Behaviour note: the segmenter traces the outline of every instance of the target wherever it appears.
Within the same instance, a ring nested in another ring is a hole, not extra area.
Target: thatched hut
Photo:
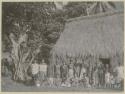
[[[66,61],[67,57],[80,57],[84,58],[88,56],[92,56],[98,58],[110,59],[118,55],[122,56],[124,51],[124,17],[123,12],[109,12],[111,13],[106,13],[90,16],[83,17],[79,17],[67,20],[64,31],[61,35],[59,39],[54,47],[51,51],[52,58],[51,59],[53,63],[56,62],[57,59],[61,61],[63,60]]]

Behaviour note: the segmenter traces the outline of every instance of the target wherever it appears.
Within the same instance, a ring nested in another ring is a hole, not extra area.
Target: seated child
[[[84,87],[86,88],[90,88],[91,87],[89,83],[89,76],[88,78],[85,72],[82,77],[81,75],[80,82],[82,82]]]

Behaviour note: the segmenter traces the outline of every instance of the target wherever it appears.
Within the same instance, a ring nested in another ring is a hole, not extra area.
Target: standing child
[[[115,79],[113,74],[110,75],[110,80],[111,88],[114,88],[115,83]]]
[[[110,72],[108,71],[106,71],[105,76],[105,87],[108,88],[110,87]]]

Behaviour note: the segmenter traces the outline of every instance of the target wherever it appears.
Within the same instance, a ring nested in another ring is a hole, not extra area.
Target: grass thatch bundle
[[[67,60],[66,59],[67,56],[72,57],[83,57],[83,58],[89,55],[99,58],[109,58],[116,55],[116,54],[120,54],[123,53],[124,45],[124,21],[123,16],[124,18],[123,12],[116,12],[112,13],[106,13],[93,16],[83,17],[79,17],[72,19],[68,20],[65,27],[64,31],[61,35],[55,46],[51,52],[53,61],[55,59],[56,61],[57,57],[59,57],[63,60]]]

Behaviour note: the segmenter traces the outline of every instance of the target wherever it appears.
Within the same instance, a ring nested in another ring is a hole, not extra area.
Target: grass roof
[[[78,17],[73,19],[69,19],[66,24],[65,27],[65,28],[56,44],[52,50],[51,53],[53,56],[53,57],[57,56],[65,58],[67,56],[76,57],[81,56],[83,57],[89,55],[97,57],[101,57],[108,58],[117,54],[118,53],[123,53],[124,47],[124,13],[122,12],[112,12],[110,13],[106,13],[93,16],[83,17]]]

